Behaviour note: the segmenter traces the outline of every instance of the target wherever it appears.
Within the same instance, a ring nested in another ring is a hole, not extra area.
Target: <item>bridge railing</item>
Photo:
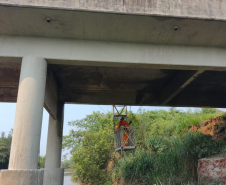
[[[120,127],[115,133],[115,151],[117,151],[124,150],[122,151],[129,150],[134,150],[136,147],[135,131],[134,127]]]

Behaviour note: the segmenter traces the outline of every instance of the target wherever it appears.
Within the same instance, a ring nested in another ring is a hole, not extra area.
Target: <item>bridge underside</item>
[[[52,71],[56,78],[58,89],[58,99],[63,102],[85,104],[100,104],[107,105],[116,104],[162,106],[226,107],[226,83],[224,78],[226,74],[225,55],[225,30],[226,26],[224,18],[220,16],[216,6],[212,14],[216,14],[215,18],[209,16],[208,11],[204,11],[201,15],[189,14],[192,5],[187,4],[181,11],[175,3],[175,10],[168,14],[163,14],[159,5],[159,13],[152,15],[153,7],[149,6],[151,12],[135,12],[130,9],[116,8],[116,12],[99,11],[94,8],[95,11],[86,11],[81,3],[72,7],[57,9],[57,1],[55,9],[42,6],[23,1],[25,5],[17,6],[13,3],[0,6],[0,32],[0,102],[16,102],[22,57],[32,55],[45,58],[48,64],[48,70]],[[117,5],[128,7],[136,6],[126,1],[124,5],[120,3]],[[47,22],[48,17],[52,22]],[[179,27],[175,32],[174,27]],[[192,17],[194,15],[199,19]]]
[[[72,65],[65,65],[49,64],[47,69],[52,70],[57,80],[59,91],[59,100],[67,103],[90,104],[101,104],[106,105],[117,104],[138,105],[161,106],[171,106],[216,107],[226,107],[226,100],[225,96],[226,92],[226,83],[225,79],[226,73],[225,71],[207,71],[185,70],[161,69],[153,69],[126,67],[127,68],[113,67],[92,66]],[[0,62],[0,102],[16,102],[19,82],[21,63],[17,62]]]

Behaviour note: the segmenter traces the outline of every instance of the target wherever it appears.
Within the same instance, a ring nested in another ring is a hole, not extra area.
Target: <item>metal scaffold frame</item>
[[[115,151],[119,151],[134,150],[136,147],[135,135],[135,131],[134,127],[127,126],[121,127],[116,131],[115,127],[116,129],[115,121],[119,122],[122,116],[126,122],[128,120],[127,113],[127,106],[123,105],[113,105],[113,130],[115,137]]]

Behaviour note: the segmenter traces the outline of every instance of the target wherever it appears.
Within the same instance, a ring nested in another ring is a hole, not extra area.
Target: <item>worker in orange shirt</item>
[[[120,120],[116,129],[116,131],[118,131],[120,127],[124,126],[125,127],[131,126],[129,125],[133,122],[130,121],[128,124],[124,119],[124,118],[123,116]],[[128,133],[129,135],[128,130],[126,127],[123,132],[123,140],[124,146],[129,146],[128,137]]]

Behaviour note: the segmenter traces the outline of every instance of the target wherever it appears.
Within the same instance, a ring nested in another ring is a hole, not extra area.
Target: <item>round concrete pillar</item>
[[[44,99],[46,81],[47,65],[46,61],[42,58],[35,57],[31,56],[27,56],[23,58],[22,63],[20,78],[18,94],[16,112],[14,125],[12,142],[11,149],[9,166],[9,170],[26,169],[37,169],[38,158],[40,143],[40,139],[42,122]]]
[[[62,142],[63,121],[63,119],[64,103],[60,102],[58,102],[57,113],[57,120],[54,120],[51,116],[50,114],[49,118],[49,122],[48,135],[47,144],[46,157],[44,173],[44,180],[43,185],[63,185],[64,175],[64,169],[60,169],[61,164],[61,160]]]
[[[60,168],[61,164],[61,159],[62,141],[62,133],[61,122],[57,120],[54,120],[50,115],[49,117],[49,121],[48,134],[47,145],[46,156],[45,167],[46,169],[55,168]]]

